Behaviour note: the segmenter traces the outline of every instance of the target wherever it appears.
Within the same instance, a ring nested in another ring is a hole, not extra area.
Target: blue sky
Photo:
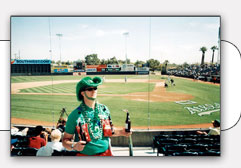
[[[212,54],[211,47],[215,45],[218,46],[218,31],[220,24],[220,17],[11,17],[11,59],[20,56],[21,59],[52,59],[56,61],[60,59],[60,42],[61,44],[61,60],[66,61],[68,60],[73,61],[84,58],[87,54],[98,54],[98,58],[108,59],[114,56],[118,59],[124,60],[126,51],[127,51],[127,56],[133,63],[137,60],[145,61],[151,58],[159,60],[161,63],[168,59],[170,63],[181,64],[185,62],[190,63],[200,63],[202,54],[199,50],[203,45],[209,49],[206,53],[205,62],[210,62]],[[64,34],[60,41],[56,34]],[[122,33],[129,32],[129,36],[125,37]],[[215,62],[217,58],[218,51],[215,54]],[[52,55],[49,51],[51,47]],[[127,50],[124,48],[126,43]]]

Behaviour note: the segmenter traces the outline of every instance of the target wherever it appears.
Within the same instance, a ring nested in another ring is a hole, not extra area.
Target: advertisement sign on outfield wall
[[[11,60],[11,64],[51,64],[51,60],[32,60],[34,59],[30,60],[20,59],[14,59],[16,60]]]

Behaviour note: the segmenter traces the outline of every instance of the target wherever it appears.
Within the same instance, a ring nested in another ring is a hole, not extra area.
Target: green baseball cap
[[[101,78],[97,76],[92,79],[91,77],[86,77],[82,78],[77,84],[76,87],[76,92],[77,100],[80,101],[83,99],[82,95],[80,93],[82,90],[83,92],[85,88],[92,87],[96,87],[102,84],[102,78]]]

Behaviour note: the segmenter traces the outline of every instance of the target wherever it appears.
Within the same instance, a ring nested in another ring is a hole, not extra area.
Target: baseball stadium
[[[204,63],[179,67],[168,66],[168,62],[161,64],[159,69],[154,69],[149,61],[138,64],[127,62],[127,58],[121,63],[89,63],[87,59],[80,61],[76,60],[69,64],[57,63],[50,59],[25,59],[17,58],[11,60],[11,143],[15,146],[11,151],[11,156],[36,156],[38,149],[28,147],[28,138],[37,126],[42,126],[45,131],[56,129],[61,120],[67,119],[71,112],[75,110],[81,103],[77,101],[76,92],[76,86],[79,81],[87,76],[93,78],[97,76],[102,79],[102,85],[98,86],[98,94],[97,101],[107,106],[110,112],[112,121],[115,128],[121,128],[125,127],[126,114],[127,109],[130,115],[132,133],[131,138],[121,137],[111,137],[111,145],[114,153],[118,150],[127,152],[120,156],[147,156],[143,154],[138,155],[139,150],[149,149],[152,156],[220,156],[220,129],[218,135],[209,135],[209,131],[217,121],[220,127],[220,63]],[[72,156],[76,153],[66,150],[58,152],[54,151],[53,156]]]

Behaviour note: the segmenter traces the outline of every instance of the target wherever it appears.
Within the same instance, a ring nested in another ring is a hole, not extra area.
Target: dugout
[[[51,60],[28,60],[20,59],[16,59],[11,61],[11,75],[15,76],[22,75],[50,75],[51,73]]]

